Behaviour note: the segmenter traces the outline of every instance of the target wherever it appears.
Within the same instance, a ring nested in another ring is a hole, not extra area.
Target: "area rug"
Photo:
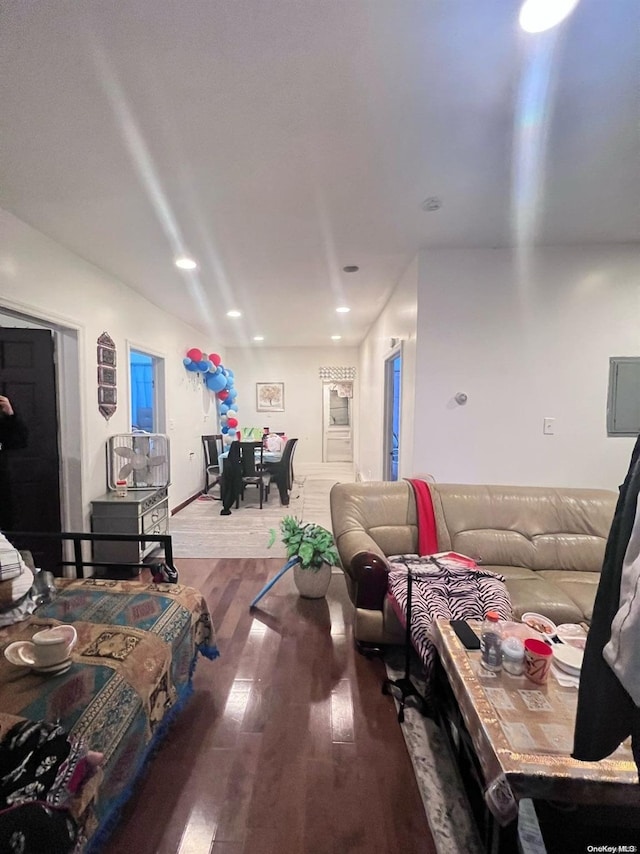
[[[287,555],[278,537],[270,548],[271,529],[278,531],[281,518],[286,515],[293,515],[306,522],[313,522],[331,530],[329,493],[334,483],[353,481],[353,467],[349,464],[308,464],[297,467],[288,507],[280,504],[277,489],[272,488],[269,499],[260,510],[256,490],[248,490],[245,499],[237,510],[233,507],[230,516],[220,516],[221,502],[203,496],[191,503],[170,519],[169,532],[172,537],[174,556],[180,558],[281,558]]]
[[[484,850],[470,812],[470,808],[458,770],[452,758],[443,733],[433,721],[425,717],[409,702],[405,707],[404,723],[400,724],[438,854],[483,854]],[[403,678],[405,668],[404,651],[399,647],[392,647],[385,653],[385,666],[390,679]],[[416,657],[416,665],[412,667],[412,676],[418,689],[424,694],[424,684],[417,674],[420,663]],[[399,702],[394,698],[397,707]]]

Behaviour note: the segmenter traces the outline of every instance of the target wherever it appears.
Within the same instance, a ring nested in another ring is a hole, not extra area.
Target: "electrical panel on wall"
[[[163,434],[127,433],[129,434],[117,434],[109,438],[107,446],[108,470],[108,488],[115,491],[117,481],[126,480],[128,489],[151,489],[169,486],[170,480],[170,447],[169,438]]]

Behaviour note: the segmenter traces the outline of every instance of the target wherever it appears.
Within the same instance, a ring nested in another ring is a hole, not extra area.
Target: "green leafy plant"
[[[337,565],[339,560],[335,546],[333,536],[328,530],[314,523],[305,523],[292,516],[285,516],[280,522],[281,539],[286,548],[288,559],[296,558],[301,568],[317,571],[323,564]],[[272,529],[269,548],[275,540],[275,531]]]

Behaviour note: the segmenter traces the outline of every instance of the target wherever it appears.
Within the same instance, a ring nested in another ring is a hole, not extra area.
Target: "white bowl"
[[[556,626],[554,622],[547,617],[536,612],[526,612],[521,616],[521,621],[542,634],[548,636],[556,633]]]
[[[567,672],[574,675],[579,674],[582,664],[584,652],[582,650],[564,643],[553,645],[553,659],[556,665]]]

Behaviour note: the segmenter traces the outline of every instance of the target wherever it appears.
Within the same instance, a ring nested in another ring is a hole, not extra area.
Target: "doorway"
[[[343,381],[339,382],[323,382],[323,462],[353,462],[352,418],[353,410],[353,381]]]
[[[385,402],[384,455],[383,476],[385,481],[397,481],[399,476],[401,393],[401,380],[402,358],[401,348],[391,354],[385,361],[385,383],[384,390]]]
[[[66,531],[83,530],[81,419],[78,330],[42,318],[29,316],[5,304],[0,307],[0,386],[14,402],[27,424],[30,433],[29,446],[23,451],[12,452],[10,476],[16,484],[14,530],[28,531]],[[57,550],[36,547],[33,542],[24,545],[32,549],[37,567],[55,569],[50,562],[61,560]],[[65,559],[71,559],[71,543],[61,549]],[[31,470],[36,463],[38,471]]]
[[[164,359],[130,346],[129,353],[130,418],[131,432],[158,433],[163,433],[165,428],[164,407]]]
[[[7,517],[6,524],[9,531],[59,532],[61,528],[60,471],[56,376],[54,360],[54,342],[52,330],[44,329],[1,327],[0,332],[0,393],[8,397],[17,414],[28,428],[26,447],[3,450],[7,494],[2,497]],[[59,544],[44,542],[33,550],[36,565],[53,571],[61,558],[61,548]]]

